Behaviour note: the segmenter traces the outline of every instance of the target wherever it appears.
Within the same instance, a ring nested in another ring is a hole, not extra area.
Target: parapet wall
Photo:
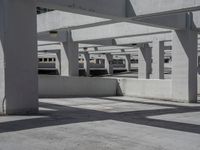
[[[77,77],[54,76],[48,76],[44,75],[46,76],[39,76],[39,97],[42,98],[56,98],[75,97],[91,97],[110,96],[116,96],[117,86],[117,80],[115,79],[97,78]]]
[[[172,98],[171,89],[171,80],[161,80],[143,79],[135,79],[125,78],[123,79],[118,79],[118,84],[119,82],[118,89],[118,95],[131,96],[146,98],[161,99],[165,100],[169,100]]]
[[[98,78],[78,77],[74,77],[52,76],[48,76],[44,75],[46,76],[39,76],[39,97],[42,98],[54,98],[77,97],[92,97],[115,96],[131,96],[135,97],[148,98],[166,100],[172,100],[172,80],[168,79],[164,80],[142,79],[120,78],[121,79],[111,78]],[[198,77],[198,85],[200,85],[200,77]],[[200,95],[200,86],[198,86],[198,92]]]

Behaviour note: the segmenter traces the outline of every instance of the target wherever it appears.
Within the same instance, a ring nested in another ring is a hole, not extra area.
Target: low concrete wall
[[[54,76],[53,76],[39,76],[39,97],[42,98],[46,98],[46,97],[50,98],[54,98],[73,97],[89,97],[108,96],[116,96],[117,88],[117,81],[116,79],[98,78],[75,77]]]
[[[159,99],[176,101],[172,99],[172,89],[171,84],[172,86],[172,80],[164,80],[142,79],[121,78],[115,79],[117,78],[97,78],[75,77],[52,76],[51,76],[39,76],[39,97],[42,98],[52,98],[75,97],[89,97],[112,96],[121,95],[127,96],[131,96],[145,98]],[[198,76],[198,94],[200,94],[200,76]]]
[[[198,75],[197,84],[198,82],[197,87],[198,93],[200,96],[200,75]]]
[[[161,99],[166,100],[170,100],[172,96],[171,91],[171,80],[157,80],[133,79],[123,78],[125,79],[118,79],[119,86],[118,87],[118,95],[133,96],[145,98]]]

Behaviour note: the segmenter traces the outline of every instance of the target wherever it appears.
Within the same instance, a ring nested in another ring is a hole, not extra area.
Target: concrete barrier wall
[[[197,83],[198,87],[197,85],[198,94],[200,95],[200,75],[198,75],[198,80],[197,81],[198,85]]]
[[[39,76],[39,97],[42,98],[53,98],[76,97],[89,97],[112,96],[121,95],[128,96],[132,96],[146,98],[161,99],[166,100],[170,100],[172,99],[171,88],[171,80],[153,80],[122,78],[124,79],[104,78],[97,78],[75,77],[52,76],[51,76]],[[200,87],[199,90],[200,92]]]
[[[170,100],[172,96],[171,91],[171,80],[154,80],[136,79],[131,79],[125,78],[127,79],[118,79],[119,86],[118,87],[118,95],[133,96],[145,98],[161,99]]]
[[[54,98],[73,97],[87,97],[92,96],[90,97],[107,96],[116,96],[117,88],[117,81],[116,79],[96,78],[76,77],[72,77],[54,76],[39,76],[39,97],[42,98],[46,98],[46,97],[50,98]]]

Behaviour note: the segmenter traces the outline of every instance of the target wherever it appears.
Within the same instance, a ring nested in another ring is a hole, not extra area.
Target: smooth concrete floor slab
[[[184,104],[172,102],[167,102],[129,97],[105,97],[103,98],[76,98],[54,99],[40,99],[40,114],[35,116],[8,116],[0,117],[0,150],[200,150],[200,104]]]

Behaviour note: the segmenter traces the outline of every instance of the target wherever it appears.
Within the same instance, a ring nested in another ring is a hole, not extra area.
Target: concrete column
[[[150,78],[151,68],[151,49],[148,44],[143,44],[145,45],[141,46],[138,54],[138,78],[144,79],[148,79]]]
[[[172,46],[173,50],[172,51],[172,96],[174,100],[182,102],[197,102],[197,34],[195,31],[185,30],[184,31],[180,30],[179,31],[175,31],[171,34],[173,35]]]
[[[105,56],[105,67],[107,71],[108,74],[112,75],[113,73],[113,65],[112,60],[113,62],[113,57],[110,53],[106,53]]]
[[[35,0],[1,0],[0,3],[0,73],[0,113],[9,114],[30,114],[38,112],[38,73],[37,66],[38,68],[37,49],[37,42],[36,19],[36,5]]]
[[[71,35],[71,31],[67,31],[66,34],[66,41],[61,43],[61,75],[64,76],[79,76],[79,68],[78,51],[78,43],[73,42]]]
[[[131,58],[130,54],[126,54],[128,55],[125,55],[125,64],[127,71],[131,71]]]
[[[90,56],[88,52],[82,52],[82,55],[84,59],[84,67],[86,75],[86,76],[90,76]]]
[[[156,38],[153,40],[152,55],[152,79],[164,79],[164,41],[158,41],[160,40]]]

